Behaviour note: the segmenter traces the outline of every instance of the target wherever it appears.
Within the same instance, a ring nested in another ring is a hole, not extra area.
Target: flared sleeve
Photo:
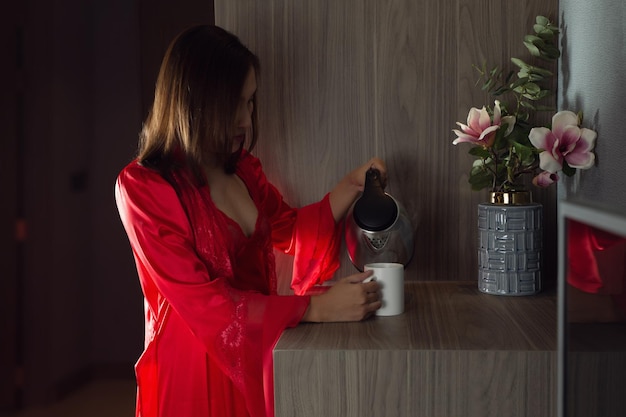
[[[156,172],[134,163],[121,171],[116,184],[116,202],[134,254],[147,304],[155,318],[165,303],[175,310],[214,361],[245,396],[250,416],[273,416],[273,403],[265,401],[263,390],[263,370],[260,364],[267,364],[267,358],[282,331],[298,324],[309,303],[308,297],[265,295],[258,292],[237,290],[231,286],[225,276],[230,269],[211,275],[196,251],[193,231],[186,213],[173,187]],[[217,245],[213,256],[226,256]]]
[[[292,240],[291,251],[294,255],[294,261],[292,285],[295,294],[304,294],[313,286],[324,282],[331,278],[339,266],[339,252],[341,245],[340,230],[342,230],[342,223],[336,224],[332,215],[328,193],[320,202],[303,207],[299,209],[295,228],[295,232]]]
[[[298,296],[304,294],[313,286],[324,282],[331,278],[339,267],[339,253],[341,246],[341,233],[343,222],[335,223],[330,204],[329,194],[325,195],[321,201],[296,209],[289,206],[284,200],[281,194],[267,179],[258,159],[249,154],[247,154],[243,166],[243,176],[255,178],[259,195],[261,206],[272,223],[272,238],[275,247],[286,253],[294,256],[292,280],[291,287]]]

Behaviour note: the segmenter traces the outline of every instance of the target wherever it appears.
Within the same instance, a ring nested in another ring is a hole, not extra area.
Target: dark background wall
[[[2,125],[0,153],[0,231],[0,410],[13,407],[16,403],[35,404],[52,400],[93,376],[133,376],[133,365],[141,352],[143,341],[142,298],[130,250],[115,208],[113,193],[116,174],[135,154],[138,134],[150,103],[159,63],[169,40],[187,25],[213,22],[213,2],[209,0],[156,1],[102,0],[31,0],[4,5],[0,22],[1,70],[4,91],[0,95],[0,121]]]

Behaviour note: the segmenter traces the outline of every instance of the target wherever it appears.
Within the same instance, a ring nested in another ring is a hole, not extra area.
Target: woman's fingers
[[[340,280],[325,293],[318,296],[312,296],[311,303],[306,319],[308,321],[359,321],[365,319],[381,307],[380,294],[380,286],[376,281],[362,282],[371,276],[372,272],[369,271],[352,275]]]
[[[351,275],[344,278],[339,281],[346,281],[353,284],[361,283],[372,276],[373,275],[373,271],[371,270],[367,270],[369,271],[366,271]]]

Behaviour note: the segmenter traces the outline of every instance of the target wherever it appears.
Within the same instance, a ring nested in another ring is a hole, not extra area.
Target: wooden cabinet
[[[526,416],[539,417],[556,415],[557,330],[556,311],[556,295],[551,291],[528,297],[504,297],[481,294],[473,282],[409,282],[404,285],[406,309],[402,316],[378,317],[359,323],[304,324],[284,332],[274,350],[276,416],[372,417],[389,416],[481,416]]]

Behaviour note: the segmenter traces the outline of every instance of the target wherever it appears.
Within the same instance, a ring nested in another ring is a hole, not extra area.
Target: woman
[[[283,330],[301,322],[358,321],[368,317],[381,306],[377,282],[363,282],[371,272],[357,274],[341,279],[325,292],[307,296],[307,289],[330,278],[337,269],[341,220],[362,189],[366,170],[373,165],[384,173],[384,164],[376,157],[349,174],[319,202],[299,209],[290,208],[265,176],[259,160],[250,153],[257,140],[256,79],[259,69],[258,59],[235,36],[215,26],[196,26],[182,33],[171,44],[165,56],[157,80],[154,103],[142,130],[138,157],[120,172],[116,185],[116,203],[131,244],[145,300],[145,349],[136,365],[138,389],[136,415],[144,417],[167,416],[183,417],[218,416],[273,416],[272,348]],[[292,287],[297,295],[278,296],[273,247],[295,256]]]

